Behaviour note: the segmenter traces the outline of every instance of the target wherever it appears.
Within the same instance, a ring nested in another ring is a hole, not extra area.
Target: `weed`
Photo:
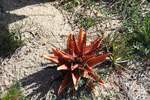
[[[150,40],[150,15],[146,15],[145,17],[140,19],[136,19],[136,22],[138,22],[133,25],[135,26],[129,27],[133,30],[130,30],[127,37],[128,37],[127,40],[127,46],[130,46],[131,50],[131,54],[132,53],[137,57],[139,58],[137,59],[142,58],[141,60],[144,59],[148,58],[149,60],[150,54],[150,44],[149,46]]]
[[[121,74],[123,73],[121,72],[126,70],[126,66],[128,62],[132,59],[132,57],[130,54],[129,56],[130,48],[126,46],[126,42],[125,40],[126,38],[124,34],[122,32],[122,34],[118,32],[116,32],[109,34],[105,39],[105,40],[104,44],[105,42],[103,49],[108,52],[109,52],[113,53],[111,54],[109,62],[105,63],[109,66],[108,67],[107,69],[104,69],[103,75],[105,76],[107,75],[108,77],[111,73],[116,72],[117,74]]]
[[[27,98],[23,96],[21,89],[20,83],[17,83],[11,87],[10,88],[6,94],[2,97],[2,100],[27,100]]]
[[[64,9],[70,12],[71,11],[72,11],[74,7],[76,7],[81,4],[81,0],[66,0],[68,1],[63,1],[63,3],[60,3],[64,5]]]
[[[94,18],[84,18],[80,20],[80,24],[82,28],[83,26],[86,30],[91,27],[96,25],[96,22]]]
[[[142,3],[141,0],[116,0],[112,2],[108,2],[108,7],[112,9],[111,12],[112,14],[112,12],[119,15],[123,18],[123,27],[125,28],[124,35],[121,36],[122,40],[119,39],[119,41],[123,41],[119,44],[114,43],[117,44],[112,48],[118,48],[118,46],[122,46],[120,47],[124,49],[120,49],[119,51],[121,51],[120,56],[122,55],[126,56],[126,58],[131,60],[136,59],[140,60],[149,58],[150,54],[149,52],[150,46],[149,48],[150,39],[149,35],[150,31],[149,30],[150,24],[149,19],[150,21],[149,15],[145,15],[141,8]],[[126,54],[124,54],[124,51],[126,51]],[[117,54],[112,53],[115,55]],[[118,57],[117,58],[118,60]]]
[[[85,27],[83,28],[87,29],[96,25],[96,20],[97,22],[96,15],[92,14],[94,9],[98,9],[96,8],[99,7],[99,3],[98,6],[95,1],[96,0],[67,0],[65,3],[65,1],[62,3],[61,3],[63,7],[62,8],[70,13],[71,13],[72,16],[69,18],[73,18],[73,23],[71,22],[73,25],[73,26],[75,25],[79,27],[79,28],[81,27]],[[89,12],[86,12],[87,11]]]
[[[133,16],[131,15],[136,13],[134,12],[138,12],[140,8],[140,6],[141,0],[112,0],[109,2],[107,2],[107,6],[108,10],[107,11],[112,13],[115,14],[122,15],[120,16],[124,19],[131,17],[129,16]]]

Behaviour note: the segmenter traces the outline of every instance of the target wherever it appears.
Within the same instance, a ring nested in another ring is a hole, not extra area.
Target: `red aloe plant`
[[[57,64],[58,65],[57,70],[65,72],[64,73],[64,79],[63,79],[61,84],[58,90],[58,94],[62,93],[69,84],[71,84],[73,85],[75,90],[77,90],[78,84],[81,78],[81,77],[90,78],[94,80],[99,82],[99,84],[104,84],[102,80],[101,80],[95,75],[93,70],[96,65],[101,63],[105,61],[107,56],[109,56],[109,53],[105,53],[97,55],[96,53],[99,48],[101,48],[101,46],[102,38],[99,37],[92,42],[88,45],[86,43],[86,32],[81,29],[80,30],[78,40],[74,35],[70,34],[68,37],[67,45],[67,49],[66,51],[62,51],[58,49],[51,49],[53,50],[53,54],[48,56],[46,55],[44,55],[44,57],[52,62]]]

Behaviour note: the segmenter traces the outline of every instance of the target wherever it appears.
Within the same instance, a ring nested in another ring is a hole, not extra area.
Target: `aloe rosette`
[[[72,34],[69,34],[67,42],[67,50],[63,51],[59,49],[55,48],[56,49],[52,48],[53,54],[49,55],[44,55],[45,58],[58,65],[57,68],[58,71],[62,71],[64,76],[64,77],[60,86],[59,85],[58,94],[59,94],[63,92],[66,88],[67,86],[71,84],[75,90],[77,90],[79,82],[82,77],[91,79],[98,82],[101,86],[102,85],[105,83],[100,78],[95,75],[94,69],[96,65],[104,62],[109,55],[109,53],[105,53],[97,54],[97,52],[101,47],[102,42],[102,38],[99,37],[97,38],[92,42],[88,45],[87,46],[86,39],[86,33],[81,27],[78,38],[74,37],[76,36]]]

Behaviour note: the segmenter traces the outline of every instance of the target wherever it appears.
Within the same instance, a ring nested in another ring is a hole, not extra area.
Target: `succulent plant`
[[[109,53],[106,53],[102,52],[98,54],[97,51],[100,50],[102,42],[102,38],[99,37],[97,38],[92,42],[88,45],[87,46],[86,39],[86,33],[81,27],[79,34],[79,38],[75,37],[75,35],[71,34],[69,34],[67,42],[67,49],[64,51],[59,50],[61,49],[52,49],[53,53],[54,54],[48,55],[44,55],[45,58],[58,65],[57,68],[57,70],[63,72],[63,76],[64,76],[61,84],[58,90],[58,95],[63,92],[66,88],[67,86],[71,84],[75,90],[77,90],[79,82],[81,78],[89,78],[97,82],[101,85],[105,84],[104,83],[103,80],[102,80],[95,74],[94,69],[96,65],[101,63],[104,62],[109,55]]]

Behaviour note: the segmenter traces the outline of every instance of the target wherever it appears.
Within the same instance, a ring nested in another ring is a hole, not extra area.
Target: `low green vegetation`
[[[150,13],[145,10],[146,9],[141,7],[144,6],[145,6],[149,3],[145,0],[144,1],[140,0],[115,0],[114,2],[107,4],[110,6],[106,6],[110,13],[116,14],[122,18],[123,24],[122,29],[123,27],[123,32],[121,32],[119,37],[122,39],[117,38],[117,41],[120,41],[119,45],[116,41],[113,46],[115,48],[121,47],[119,49],[120,54],[118,55],[120,56],[125,56],[123,57],[129,60],[136,60],[141,61],[147,59],[149,59],[150,55],[150,44],[149,46],[150,40]],[[118,49],[117,52],[118,54]],[[117,32],[116,34],[118,34]],[[116,55],[115,53],[114,55]]]
[[[96,22],[94,18],[84,18],[80,20],[81,27],[84,27],[86,29],[91,28],[89,27],[95,26]]]
[[[111,1],[106,3],[107,11],[110,13],[116,14],[123,18],[124,19],[132,18],[131,17],[132,15],[139,11],[141,6],[140,5],[142,2],[142,0],[109,0]]]
[[[68,11],[67,12],[71,13],[70,19],[71,18],[73,17],[74,19],[72,25],[73,23],[73,26],[83,27],[86,29],[88,29],[92,27],[94,27],[98,24],[96,22],[101,19],[95,16],[97,15],[95,14],[96,15],[92,14],[95,9],[99,9],[100,6],[101,8],[100,3],[96,2],[96,0],[65,0],[60,3],[60,4],[64,10]]]
[[[143,59],[149,59],[150,55],[150,17],[149,15],[145,15],[145,16],[140,19],[141,20],[135,20],[139,23],[134,23],[132,27],[129,28],[133,30],[128,30],[128,33],[126,37],[127,37],[126,41],[127,43],[126,45],[130,47],[131,51],[130,54],[134,54],[132,55],[138,57],[138,60],[140,57],[141,61]]]
[[[28,100],[25,96],[24,98],[23,92],[22,94],[20,83],[17,83],[11,87],[10,88],[7,92],[2,98],[2,100]]]

